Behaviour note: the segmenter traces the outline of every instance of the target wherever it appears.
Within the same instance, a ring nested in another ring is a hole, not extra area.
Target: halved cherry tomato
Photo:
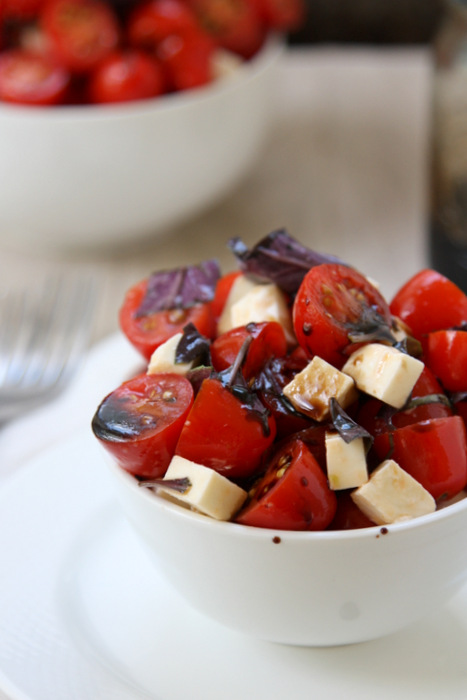
[[[165,70],[171,88],[176,91],[192,89],[206,85],[213,79],[212,64],[214,45],[209,37],[200,31],[183,34],[170,34],[158,45],[157,56]]]
[[[159,478],[163,476],[173,455],[178,438],[193,401],[193,390],[190,383],[186,378],[179,375],[167,374],[140,375],[124,383],[105,398],[98,408],[92,421],[93,432],[100,442],[126,471],[141,478]]]
[[[223,334],[213,341],[211,348],[212,363],[216,371],[222,371],[233,364],[243,344],[248,338],[252,338],[242,370],[246,379],[256,376],[267,361],[274,357],[284,357],[287,351],[287,343],[284,331],[281,325],[276,322],[265,322],[261,323],[253,323],[232,329]]]
[[[416,338],[421,340],[425,334],[434,331],[447,329],[458,326],[467,321],[467,295],[451,281],[435,270],[425,269],[416,274],[401,287],[394,297],[390,304],[391,313],[406,323]]]
[[[325,360],[340,369],[347,358],[345,352],[351,343],[349,336],[357,332],[366,332],[373,329],[379,324],[385,327],[391,327],[391,316],[388,305],[377,289],[361,274],[352,268],[337,264],[321,264],[310,269],[304,278],[295,299],[293,309],[293,318],[295,333],[298,341],[310,356],[319,355]]]
[[[337,501],[337,507],[335,515],[328,529],[331,530],[340,530],[359,529],[369,527],[374,527],[375,523],[365,516],[352,499],[349,491],[341,491],[336,493]]]
[[[305,3],[301,0],[253,0],[253,4],[262,20],[270,27],[276,30],[283,31],[291,31],[299,28],[305,19]]]
[[[149,0],[136,5],[129,15],[127,26],[128,41],[133,45],[143,49],[155,51],[161,41],[170,35],[185,35],[199,30],[196,18],[190,7],[182,0]]]
[[[119,313],[119,320],[121,329],[132,344],[142,355],[145,359],[149,360],[152,354],[157,347],[174,335],[182,331],[187,324],[193,323],[201,335],[211,338],[214,332],[215,326],[210,303],[198,304],[187,309],[178,309],[157,312],[146,316],[138,316],[138,310],[144,297],[147,286],[147,278],[133,286],[126,294]]]
[[[189,4],[193,9],[205,31],[211,35],[219,45],[247,59],[252,57],[262,45],[265,37],[265,28],[250,0],[189,0]]]
[[[85,73],[93,69],[113,50],[117,48],[120,38],[120,29],[117,17],[110,5],[102,0],[46,0],[41,13],[41,25],[50,42],[52,51],[60,62],[72,72]]]
[[[265,474],[255,487],[249,501],[236,518],[237,523],[264,528],[271,528],[279,530],[324,530],[331,522],[336,512],[336,495],[329,488],[325,474],[305,444],[300,440],[292,440],[276,453],[268,464]]]
[[[424,344],[425,361],[440,380],[446,390],[454,392],[467,392],[467,331],[461,330],[440,330],[428,334],[427,338]]]
[[[268,415],[266,425],[256,418],[248,407],[217,379],[208,377],[203,382],[181,433],[176,449],[176,454],[209,467],[230,478],[236,479],[249,477],[257,470],[264,452],[272,443],[276,434],[274,419]]]
[[[233,271],[222,276],[217,283],[214,297],[211,303],[212,305],[212,309],[216,322],[221,315],[233,285],[237,278],[242,275],[242,271]]]
[[[90,101],[94,103],[112,103],[132,101],[156,97],[164,92],[165,84],[164,74],[156,59],[139,50],[133,49],[114,51],[103,60],[92,73],[89,80],[89,91]]]
[[[7,102],[35,106],[47,106],[62,103],[65,99],[70,82],[70,76],[67,71],[48,56],[20,49],[12,49],[4,52],[0,55],[0,100]]]
[[[396,429],[391,435],[392,448],[388,456],[387,449],[387,441],[382,442],[377,435],[374,442],[374,447],[380,458],[384,459],[389,456],[397,462],[401,468],[408,472],[427,489],[436,500],[454,496],[467,485],[467,438],[465,426],[460,416],[449,416],[451,417],[431,419]]]

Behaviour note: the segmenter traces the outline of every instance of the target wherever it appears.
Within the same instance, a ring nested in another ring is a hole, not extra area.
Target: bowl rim
[[[96,105],[91,104],[71,105],[59,105],[47,107],[14,104],[0,101],[0,118],[22,119],[26,121],[55,122],[60,121],[67,122],[80,121],[84,122],[113,119],[120,119],[124,117],[142,117],[153,114],[156,106],[157,112],[172,111],[204,100],[213,99],[217,96],[235,90],[238,85],[251,81],[274,64],[284,51],[285,44],[280,34],[271,33],[257,54],[249,60],[243,62],[233,74],[217,79],[204,86],[163,95],[148,99],[119,103]]]
[[[219,521],[178,504],[160,496],[154,490],[140,486],[137,478],[128,472],[111,458],[106,461],[110,471],[124,484],[143,499],[161,509],[166,510],[178,518],[195,522],[200,526],[233,535],[237,533],[241,536],[270,540],[277,536],[282,540],[302,542],[321,542],[330,541],[334,542],[363,540],[379,538],[386,539],[385,535],[423,530],[434,526],[438,523],[455,518],[459,512],[467,511],[467,489],[463,489],[465,496],[454,502],[444,506],[432,513],[415,518],[385,525],[375,525],[370,527],[344,530],[305,531],[285,530],[278,528],[261,528],[242,524],[230,521]]]

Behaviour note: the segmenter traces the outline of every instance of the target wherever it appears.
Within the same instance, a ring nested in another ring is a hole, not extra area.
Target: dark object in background
[[[307,7],[307,16],[304,26],[289,38],[291,44],[352,43],[363,44],[427,44],[433,40],[445,12],[446,0],[305,0]]]

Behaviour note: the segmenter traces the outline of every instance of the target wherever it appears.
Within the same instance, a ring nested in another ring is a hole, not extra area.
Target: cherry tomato
[[[63,103],[70,83],[70,77],[67,71],[59,66],[48,56],[20,49],[13,49],[3,52],[0,56],[0,100],[7,102],[35,106],[46,106]]]
[[[142,374],[124,383],[105,398],[98,408],[92,421],[93,432],[100,442],[112,455],[120,466],[132,474],[141,478],[159,478],[163,476],[173,455],[178,438],[193,401],[193,390],[190,383],[186,378],[179,375],[166,373],[150,375]]]
[[[375,524],[366,516],[363,513],[354,502],[351,497],[349,491],[341,491],[336,494],[337,500],[337,504],[336,513],[328,529],[331,530],[340,530],[359,529],[369,527],[374,527]]]
[[[2,0],[3,7],[0,10],[0,16],[3,12],[4,17],[26,20],[37,17],[44,0]]]
[[[305,5],[303,0],[253,0],[253,4],[262,20],[270,27],[279,31],[291,31],[299,28],[305,19]]]
[[[454,392],[467,392],[467,331],[459,330],[440,330],[428,334],[427,340],[424,344],[426,362],[440,380],[446,390]]]
[[[324,530],[331,522],[336,512],[336,495],[329,488],[325,474],[305,444],[300,440],[293,440],[281,448],[269,462],[265,473],[256,486],[247,504],[235,519],[241,524],[264,528],[271,528],[281,530]]]
[[[304,278],[295,298],[293,309],[293,318],[295,333],[298,341],[310,356],[319,355],[325,360],[339,369],[348,357],[345,353],[350,343],[349,334],[366,331],[379,323],[385,326],[391,326],[391,316],[387,303],[377,289],[359,272],[343,265],[326,263],[311,268]]]
[[[233,271],[222,276],[218,281],[216,287],[214,298],[212,301],[212,310],[217,323],[217,321],[221,315],[233,285],[237,278],[242,275],[241,271]]]
[[[214,45],[208,36],[201,32],[193,32],[189,34],[169,35],[159,44],[157,55],[166,73],[169,82],[173,90],[178,91],[196,88],[210,83],[213,78],[212,67],[212,61],[214,49]]]
[[[196,15],[201,25],[216,41],[219,45],[247,59],[252,57],[260,48],[265,38],[265,29],[252,3],[248,0],[188,0]]]
[[[171,337],[182,331],[187,324],[193,323],[201,335],[212,338],[215,326],[210,304],[206,303],[196,305],[187,309],[178,309],[157,312],[146,316],[138,316],[138,310],[146,292],[147,278],[133,286],[126,294],[119,313],[119,320],[121,329],[131,343],[142,355],[145,359],[149,360],[154,350]]]
[[[112,103],[132,101],[155,97],[163,93],[165,84],[163,72],[156,60],[141,51],[133,49],[129,49],[122,51],[114,51],[103,60],[90,76],[89,85],[90,101],[94,103]]]
[[[424,335],[432,331],[448,329],[460,325],[467,320],[467,296],[453,282],[434,270],[425,269],[413,276],[396,294],[391,302],[390,307],[392,314],[405,322],[417,339],[421,340]]]
[[[401,468],[408,472],[427,489],[436,500],[454,496],[467,485],[467,438],[465,426],[461,417],[455,416],[431,419],[396,429],[392,434],[392,449],[389,456],[397,462]],[[374,446],[381,459],[387,458],[387,441],[381,442],[376,436]]]
[[[135,46],[145,49],[155,51],[161,41],[171,34],[183,35],[199,31],[195,15],[187,4],[181,0],[150,0],[138,4],[130,14],[128,19],[127,32],[130,43]]]
[[[198,393],[180,436],[176,449],[176,454],[214,469],[221,474],[233,479],[250,477],[257,469],[263,454],[273,441],[276,433],[274,419],[268,415],[266,426],[256,419],[248,407],[217,379],[209,378],[204,380]]]
[[[265,322],[261,323],[251,323],[245,326],[235,328],[223,334],[213,341],[211,348],[212,363],[217,372],[225,369],[233,364],[244,342],[250,337],[252,338],[242,370],[246,379],[256,376],[267,361],[273,357],[284,357],[287,351],[287,343],[284,331],[281,325],[276,322]]]
[[[462,398],[455,402],[454,406],[457,414],[461,417],[467,430],[467,396],[464,395]]]
[[[117,48],[120,38],[120,29],[117,17],[110,5],[102,0],[46,0],[41,13],[41,21],[42,27],[51,44],[51,49],[63,65],[73,72],[84,73],[91,71],[113,50]]]

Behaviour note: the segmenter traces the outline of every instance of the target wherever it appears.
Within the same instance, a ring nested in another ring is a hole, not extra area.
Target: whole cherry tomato
[[[264,418],[256,417],[253,409],[215,378],[207,378],[203,382],[181,433],[176,449],[176,454],[213,469],[225,476],[234,479],[249,477],[257,470],[264,452],[273,442],[276,432],[274,420],[270,415]]]
[[[92,421],[93,432],[100,442],[123,469],[140,478],[159,478],[163,476],[173,455],[178,438],[193,401],[193,388],[186,378],[179,375],[167,373],[168,374],[142,374],[124,383],[105,398],[97,409]]]
[[[405,322],[417,339],[422,340],[423,336],[432,331],[448,329],[467,321],[467,295],[451,281],[439,273],[433,270],[425,269],[416,274],[401,287],[392,300],[390,306],[392,314]]]
[[[8,18],[15,18],[24,20],[28,20],[37,17],[44,0],[2,0],[2,6],[0,10],[0,16],[3,12],[3,17]]]
[[[214,45],[209,37],[200,31],[187,34],[170,34],[158,45],[157,56],[164,68],[171,89],[177,91],[192,89],[203,86],[211,82],[213,77],[212,64]]]
[[[156,59],[139,50],[133,49],[126,49],[113,52],[104,59],[90,75],[89,88],[90,101],[94,103],[112,103],[132,101],[156,97],[164,92],[165,83],[163,71]]]
[[[331,530],[340,530],[359,529],[369,527],[374,527],[375,524],[366,516],[363,513],[354,502],[351,497],[349,491],[341,491],[336,493],[337,501],[337,506],[335,515],[328,529]]]
[[[270,27],[279,31],[291,31],[299,28],[305,19],[305,3],[301,0],[253,0],[253,4],[262,20]]]
[[[20,49],[11,49],[0,54],[0,100],[7,102],[35,106],[47,106],[62,103],[65,99],[70,83],[70,76],[68,72],[48,56]]]
[[[41,15],[41,25],[50,43],[52,51],[59,61],[71,71],[77,73],[86,73],[94,69],[110,52],[118,47],[120,38],[120,28],[117,17],[110,5],[102,0],[45,0]]]
[[[347,358],[346,352],[355,335],[367,333],[379,328],[389,328],[391,324],[391,316],[388,305],[377,289],[361,274],[352,268],[343,265],[325,263],[311,268],[305,276],[296,296],[293,308],[293,318],[295,333],[298,341],[310,356],[319,355],[325,360],[338,368],[342,367]]]
[[[265,28],[257,13],[256,9],[249,0],[201,0],[188,0],[204,30],[210,34],[219,45],[245,58],[250,58],[258,51],[265,39]]]
[[[290,440],[275,454],[269,462],[265,473],[255,486],[248,502],[236,518],[237,523],[264,528],[271,528],[279,530],[323,530],[331,523],[336,511],[336,497],[334,492],[329,489],[326,476],[306,445],[300,440]]]
[[[214,340],[211,346],[211,355],[214,368],[218,371],[223,370],[233,364],[243,344],[248,338],[252,339],[248,349],[242,370],[246,379],[256,376],[268,360],[274,357],[284,357],[287,351],[287,342],[283,328],[278,322],[264,322],[262,323],[253,323],[232,329],[223,334]]]
[[[440,380],[446,390],[454,392],[467,392],[467,330],[440,330],[428,334],[427,338],[424,344],[425,354],[425,361]]]
[[[241,271],[233,271],[222,276],[218,281],[216,286],[214,298],[212,301],[212,308],[215,319],[217,321],[221,315],[233,285],[237,278],[242,275]]]
[[[130,44],[148,50],[155,51],[160,43],[169,35],[183,35],[199,31],[196,18],[190,7],[182,0],[149,0],[137,4],[130,14],[127,23],[127,33]]]
[[[147,284],[147,278],[133,286],[126,294],[119,313],[119,320],[121,329],[131,343],[142,355],[145,359],[149,360],[154,350],[171,337],[182,331],[187,324],[193,323],[201,335],[212,337],[215,327],[210,304],[206,303],[197,304],[187,309],[174,309],[141,316],[137,313],[146,292]]]
[[[454,496],[467,485],[467,438],[465,426],[461,417],[455,415],[449,417],[431,419],[396,429],[391,435],[392,446],[389,455],[387,453],[387,440],[380,441],[379,437],[375,437],[374,446],[380,458],[385,459],[388,455],[427,489],[436,500]]]

